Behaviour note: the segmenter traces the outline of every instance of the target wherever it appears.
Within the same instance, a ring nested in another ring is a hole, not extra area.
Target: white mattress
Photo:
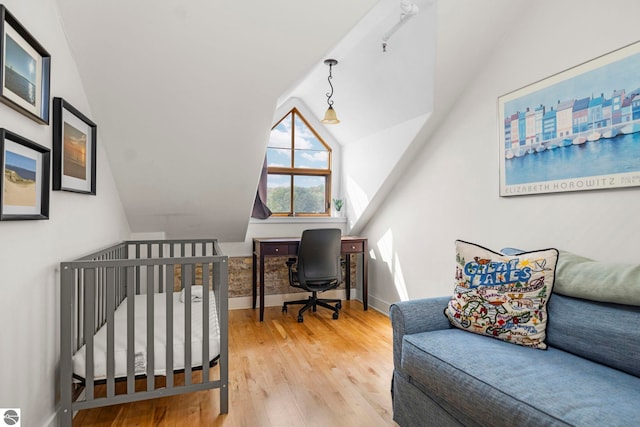
[[[159,293],[154,295],[154,354],[154,375],[166,375],[166,293]],[[146,372],[147,357],[146,353],[147,329],[147,295],[135,295],[135,374],[142,374]],[[127,300],[126,298],[114,313],[115,327],[114,338],[115,354],[115,377],[127,377],[127,347]],[[184,369],[185,365],[185,303],[180,301],[180,293],[176,292],[173,296],[173,370]],[[202,301],[193,301],[191,307],[192,324],[191,331],[191,367],[197,367],[202,366]],[[105,324],[94,336],[94,380],[106,379],[106,337],[107,329]],[[220,354],[220,335],[214,293],[210,291],[209,296],[209,359],[206,363],[212,360]],[[86,346],[82,346],[73,357],[73,367],[74,373],[82,378],[86,377],[86,361],[85,350]]]

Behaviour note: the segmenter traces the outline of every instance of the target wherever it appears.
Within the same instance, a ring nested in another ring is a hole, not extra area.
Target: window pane
[[[271,130],[268,146],[276,148],[284,148],[291,149],[291,121],[292,113],[289,113],[286,117]]]
[[[267,205],[272,212],[277,213],[286,213],[291,212],[291,177],[287,175],[277,175],[269,174],[267,182]]]
[[[306,124],[303,120],[296,116],[295,121],[295,138],[294,145],[295,149],[299,149],[322,150],[326,151],[326,148]]]
[[[267,162],[268,166],[279,167],[291,167],[291,149],[271,148],[267,148]]]
[[[301,168],[329,169],[329,153],[327,149],[324,145],[304,122],[296,115],[295,122],[294,146],[295,152],[294,167]]]
[[[302,176],[296,175],[294,178],[294,213],[326,213],[325,189],[326,185],[326,177]]]
[[[323,151],[301,150],[296,149],[294,153],[295,158],[294,161],[294,167],[300,168],[327,169],[329,168],[328,160],[329,158],[327,150]]]

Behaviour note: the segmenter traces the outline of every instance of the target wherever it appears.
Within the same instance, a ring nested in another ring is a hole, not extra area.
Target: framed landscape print
[[[0,101],[42,124],[49,124],[50,84],[50,56],[47,52],[4,6],[0,4]]]
[[[49,197],[50,153],[49,149],[5,129],[0,129],[0,164],[3,175],[0,181],[0,220],[20,220],[49,219]]]
[[[97,126],[83,114],[63,99],[56,97],[53,103],[54,114],[53,131],[53,190],[61,190],[96,195],[96,164]]]
[[[500,165],[500,196],[508,196],[640,186],[640,72],[640,41],[502,96],[498,100],[499,155]]]

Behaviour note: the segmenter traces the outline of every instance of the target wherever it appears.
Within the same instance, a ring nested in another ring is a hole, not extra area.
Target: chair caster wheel
[[[339,318],[339,314],[335,312],[334,311],[332,318],[333,316],[334,321],[335,320]]]
[[[336,305],[337,310],[338,309],[341,309],[342,307],[341,301],[340,303],[339,301]]]
[[[282,312],[284,313],[288,311],[287,307],[286,305],[282,307]]]
[[[304,319],[303,320],[303,316],[298,316],[298,320],[297,318],[298,323],[302,323]]]

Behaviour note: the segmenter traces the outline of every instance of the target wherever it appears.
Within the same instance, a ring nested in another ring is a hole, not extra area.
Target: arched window
[[[281,216],[306,215],[328,216],[330,212],[331,176],[331,149],[308,123],[298,110],[294,108],[272,128],[267,149],[268,178],[267,183],[267,205],[274,215]]]

